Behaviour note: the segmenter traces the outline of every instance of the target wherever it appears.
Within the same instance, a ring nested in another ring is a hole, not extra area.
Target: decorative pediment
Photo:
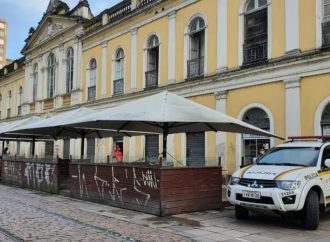
[[[55,36],[61,32],[77,23],[77,19],[76,18],[72,18],[59,16],[46,16],[40,23],[38,27],[35,31],[30,31],[30,35],[26,42],[26,44],[22,52],[26,52],[27,50],[32,48],[48,40],[50,40],[55,37]]]
[[[49,23],[46,32],[45,30],[40,38],[40,42],[41,41],[45,40],[55,35],[59,32],[63,30],[64,29],[63,25],[58,24],[54,23]]]

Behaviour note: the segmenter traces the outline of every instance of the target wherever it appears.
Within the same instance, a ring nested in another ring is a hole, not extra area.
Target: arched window
[[[158,81],[159,61],[159,40],[157,36],[155,35],[151,35],[153,36],[150,36],[147,42],[147,70],[145,73],[146,84],[145,85],[146,88],[157,87],[158,85]]]
[[[259,136],[247,135],[243,135],[243,150],[244,164],[248,164],[253,162],[253,158],[258,157],[261,149],[265,149],[266,150],[270,148],[270,138]],[[268,131],[270,131],[270,120],[266,112],[263,110],[259,108],[251,108],[245,113],[243,117],[243,121],[255,126],[261,129]]]
[[[244,38],[243,53],[243,64],[249,64],[258,62],[266,60],[268,56],[268,17],[267,0],[249,0],[246,5],[245,18]]]
[[[116,52],[114,62],[114,75],[115,75],[113,83],[113,93],[114,95],[123,94],[124,92],[124,52],[122,48],[119,48]]]
[[[73,87],[73,80],[74,62],[74,53],[73,48],[70,47],[67,52],[66,73],[66,92],[68,93],[72,91]]]
[[[48,58],[47,67],[47,98],[51,98],[54,97],[55,92],[55,88],[56,70],[56,61],[55,57],[53,53],[51,53]]]
[[[204,74],[204,67],[205,45],[205,29],[206,27],[204,19],[200,17],[197,17],[193,19],[189,25],[189,56],[187,64],[187,77],[190,78],[196,77]]]
[[[36,101],[37,97],[38,83],[38,64],[35,64],[33,70],[33,101]]]
[[[11,113],[12,99],[12,93],[10,89],[8,92],[8,99],[7,114],[7,118],[10,118],[11,117]]]
[[[96,96],[96,77],[97,63],[95,58],[94,58],[90,60],[89,65],[89,78],[88,95],[88,100],[94,100]]]
[[[322,114],[321,123],[322,136],[323,135],[330,135],[330,102],[325,108]]]
[[[323,38],[323,46],[329,46],[330,44],[330,0],[323,0],[323,22],[322,26]]]
[[[22,86],[19,87],[18,96],[18,115],[21,115],[21,109],[23,94],[23,90]]]

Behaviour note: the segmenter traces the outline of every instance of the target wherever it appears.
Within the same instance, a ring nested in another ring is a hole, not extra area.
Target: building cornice
[[[127,33],[131,32],[133,29],[137,29],[152,22],[164,17],[167,17],[168,15],[178,11],[179,10],[186,7],[199,1],[200,0],[188,0],[170,9],[164,11],[143,21],[128,28],[106,38],[100,41],[95,42],[91,45],[84,47],[83,51],[90,50],[88,49],[94,48],[99,45],[104,41],[109,41]],[[135,17],[137,15],[141,14],[146,9],[142,8],[141,10],[135,12],[135,13],[112,24],[106,25],[102,28],[90,34],[86,34],[83,38],[83,41],[87,40],[90,38],[94,37],[94,36],[110,29],[126,21],[131,18]],[[148,7],[152,7],[154,5],[152,5]]]

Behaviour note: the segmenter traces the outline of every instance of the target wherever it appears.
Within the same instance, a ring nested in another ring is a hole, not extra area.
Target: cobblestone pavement
[[[122,220],[113,217],[103,216],[87,209],[93,208],[96,212],[103,211],[102,208],[108,208],[106,206],[83,202],[59,196],[51,195],[0,185],[0,212],[1,216],[0,223],[0,241],[191,241],[179,235],[164,231],[159,231],[154,228],[152,228]]]
[[[298,221],[293,218],[283,218],[272,215],[252,215],[249,220],[239,221],[235,219],[232,206],[221,211],[210,211],[186,214],[162,218],[137,212],[112,207],[68,198],[60,196],[44,194],[39,192],[0,185],[0,241],[105,241],[205,241],[250,242],[277,241],[300,242],[311,241],[326,242],[330,241],[330,213],[322,214],[319,230],[313,231],[306,231],[302,229]]]

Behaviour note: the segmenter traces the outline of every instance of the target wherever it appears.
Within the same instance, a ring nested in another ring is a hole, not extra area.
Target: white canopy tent
[[[165,91],[158,94],[139,99],[113,108],[109,108],[95,114],[86,116],[73,122],[67,126],[74,127],[78,127],[91,129],[100,129],[105,130],[107,129],[146,132],[158,133],[163,134],[163,156],[165,159],[166,153],[167,134],[190,132],[220,131],[251,134],[255,135],[280,138],[266,131],[234,118],[169,92]]]
[[[104,130],[100,129],[94,129],[74,127],[68,127],[68,125],[87,116],[92,115],[96,115],[98,111],[86,108],[79,108],[74,110],[65,112],[48,118],[42,119],[31,119],[27,120],[18,124],[14,122],[8,128],[4,126],[3,132],[0,128],[0,135],[2,134],[9,137],[35,137],[39,138],[44,137],[50,138],[55,140],[57,139],[82,138],[81,149],[81,156],[84,152],[84,138],[122,137],[123,136],[142,135],[146,133],[132,132],[128,133],[123,131],[124,132],[119,132],[115,130],[108,129]]]

